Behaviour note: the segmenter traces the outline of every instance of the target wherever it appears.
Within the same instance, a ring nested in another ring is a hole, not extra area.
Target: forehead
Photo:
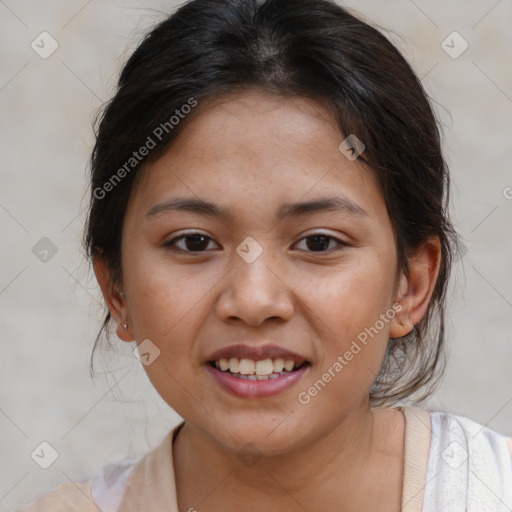
[[[246,92],[202,102],[163,156],[145,166],[135,194],[135,207],[148,208],[172,195],[195,196],[210,201],[256,208],[323,196],[341,194],[357,203],[369,213],[378,213],[385,205],[379,189],[376,177],[360,160],[350,161],[337,149],[345,137],[340,133],[333,116],[325,106],[308,98],[279,96],[257,91]]]

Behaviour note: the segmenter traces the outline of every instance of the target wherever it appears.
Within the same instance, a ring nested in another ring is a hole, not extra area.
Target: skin
[[[193,119],[187,123],[174,144],[160,159],[147,165],[130,198],[123,227],[122,258],[122,283],[115,283],[99,253],[95,258],[95,271],[111,313],[118,322],[117,335],[125,341],[150,339],[161,354],[144,370],[163,399],[187,421],[172,446],[180,512],[195,507],[198,511],[243,509],[251,510],[400,511],[403,471],[404,415],[397,409],[370,409],[369,391],[383,361],[388,338],[406,335],[426,312],[439,269],[440,245],[436,238],[430,239],[411,256],[409,278],[399,272],[393,230],[375,175],[360,160],[350,161],[337,149],[343,137],[327,109],[309,99],[276,96],[253,90],[201,103]],[[262,344],[275,343],[304,356],[312,365],[296,385],[276,397],[254,399],[238,398],[220,388],[206,371],[205,360],[214,350],[236,343]],[[350,346],[353,340],[398,301],[402,309],[306,406],[298,402],[297,394],[308,389]],[[363,216],[344,210],[327,210],[276,220],[276,211],[282,204],[332,196],[346,197],[365,211]],[[233,217],[217,218],[184,211],[164,211],[148,217],[147,212],[156,205],[175,196],[205,199],[232,210]],[[252,264],[239,257],[235,248],[251,235],[264,251]],[[199,247],[182,239],[171,246],[165,245],[184,231],[197,231],[209,237],[200,252],[183,252]],[[261,458],[248,468],[236,456],[245,443],[254,443]],[[322,249],[304,237],[319,233],[332,236]]]

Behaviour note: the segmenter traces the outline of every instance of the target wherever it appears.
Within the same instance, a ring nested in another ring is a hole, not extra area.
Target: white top
[[[465,417],[443,412],[431,412],[415,407],[400,407],[406,418],[404,474],[402,494],[402,512],[512,512],[512,438],[508,438]],[[152,451],[137,459],[128,459],[123,463],[106,466],[96,478],[87,482],[62,484],[39,500],[21,508],[17,512],[178,512],[172,454],[172,443],[183,422],[165,436],[164,440]]]
[[[510,449],[503,436],[469,419],[440,412],[431,412],[432,429],[431,444],[427,470],[423,512],[436,512],[443,510],[454,512],[512,512],[512,465]]]

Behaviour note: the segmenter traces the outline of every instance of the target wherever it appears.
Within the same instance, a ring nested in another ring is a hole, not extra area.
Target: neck
[[[191,424],[185,424],[175,441],[174,458],[179,507],[181,511],[196,507],[200,511],[242,508],[249,510],[246,503],[253,503],[256,510],[311,510],[325,508],[332,509],[334,502],[338,510],[357,510],[365,493],[365,486],[371,487],[371,492],[375,492],[375,483],[371,477],[376,454],[390,451],[383,441],[382,433],[377,434],[375,427],[376,414],[367,406],[356,410],[340,424],[308,445],[278,456],[265,456],[246,466],[240,462],[236,453],[220,445]]]

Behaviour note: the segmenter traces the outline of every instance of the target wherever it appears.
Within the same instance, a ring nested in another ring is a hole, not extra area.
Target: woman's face
[[[352,161],[337,148],[343,140],[327,110],[323,106],[306,99],[278,97],[254,91],[198,105],[198,116],[186,126],[171,147],[159,160],[147,165],[129,203],[124,224],[122,250],[124,305],[130,334],[142,345],[148,377],[164,400],[184,418],[220,445],[236,450],[250,441],[263,453],[283,453],[325,436],[349,417],[368,409],[370,388],[381,366],[392,325],[396,322],[397,258],[392,227],[375,176],[357,159]],[[279,370],[288,359],[301,368],[280,375]],[[197,202],[195,207],[186,207],[185,200]],[[216,359],[221,369],[214,368]]]

